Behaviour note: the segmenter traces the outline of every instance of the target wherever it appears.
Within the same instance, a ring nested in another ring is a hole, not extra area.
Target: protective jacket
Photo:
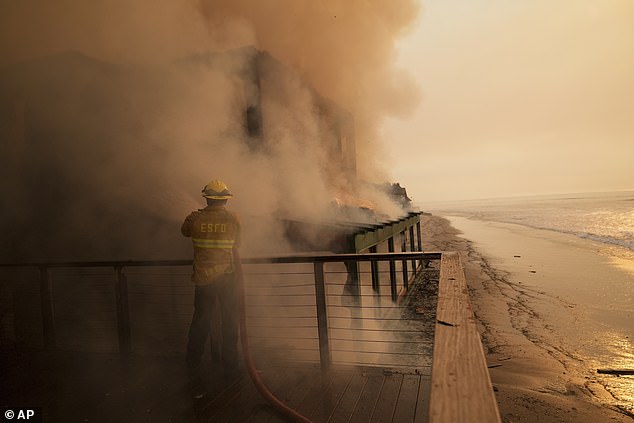
[[[196,285],[207,285],[212,283],[221,276],[234,272],[233,249],[239,247],[240,243],[241,226],[236,214],[228,210],[223,206],[207,206],[209,207],[192,212],[185,220],[181,228],[182,235],[193,238],[194,256],[192,279]]]

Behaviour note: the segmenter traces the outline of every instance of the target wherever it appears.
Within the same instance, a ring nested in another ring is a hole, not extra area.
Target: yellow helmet
[[[225,183],[219,180],[212,180],[203,188],[202,192],[202,196],[209,199],[217,200],[221,200],[228,199],[233,197]]]

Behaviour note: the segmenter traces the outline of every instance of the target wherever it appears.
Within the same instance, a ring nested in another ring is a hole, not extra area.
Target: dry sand
[[[537,341],[524,329],[522,322],[536,316],[528,300],[541,293],[507,282],[504,273],[492,268],[486,258],[474,248],[471,242],[459,236],[460,232],[453,228],[447,220],[436,216],[424,216],[422,222],[426,251],[459,251],[464,265],[472,301],[490,368],[490,372],[503,422],[578,422],[582,423],[617,422],[633,422],[633,418],[611,404],[613,399],[601,384],[576,372],[571,372],[556,350]]]

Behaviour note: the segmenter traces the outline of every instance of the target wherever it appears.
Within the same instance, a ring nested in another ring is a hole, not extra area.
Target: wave
[[[513,223],[535,229],[546,230],[561,233],[573,235],[583,239],[587,239],[609,245],[623,247],[634,252],[634,240],[622,239],[615,238],[608,236],[585,232],[580,232],[571,230],[533,225],[516,221],[510,221],[510,220],[503,223]]]
[[[501,223],[506,223],[515,224],[531,228],[533,229],[544,230],[571,235],[584,239],[588,239],[597,242],[613,246],[622,247],[634,252],[634,239],[627,239],[617,238],[606,235],[601,235],[589,232],[584,232],[578,231],[533,224],[525,221],[526,217],[503,218],[499,217],[487,216],[481,213],[471,213],[469,217],[479,220],[497,221]]]
[[[569,232],[581,238],[588,239],[606,244],[615,245],[627,248],[628,249],[634,251],[634,240],[623,240],[605,236],[582,232]]]

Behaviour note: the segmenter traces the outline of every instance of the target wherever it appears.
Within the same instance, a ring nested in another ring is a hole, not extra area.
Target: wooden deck
[[[273,369],[268,373],[264,372],[264,379],[280,399],[316,423],[321,422],[427,422],[429,377],[413,372],[393,372],[380,369],[342,368],[334,369],[327,375],[323,375],[315,368]],[[243,378],[227,389],[228,396],[223,393],[210,397],[209,406],[200,411],[203,421],[268,422],[284,422],[288,420],[273,411],[257,393],[248,379]]]
[[[137,356],[126,360],[116,356],[58,352],[52,355],[42,353],[18,357],[2,354],[8,360],[0,390],[2,405],[18,404],[43,409],[45,422],[263,422],[284,422],[289,421],[276,412],[257,392],[247,375],[231,381],[207,374],[208,395],[200,400],[194,400],[188,388],[183,358]],[[307,364],[293,364],[283,367],[271,367],[260,373],[271,390],[283,401],[315,422],[427,422],[430,375],[416,371],[334,366],[328,374],[322,374],[317,365]]]
[[[404,341],[417,341],[423,330],[416,317],[403,322],[403,314],[392,315],[394,306],[388,298],[384,303],[372,293],[362,296],[369,315],[344,303],[337,277],[344,278],[343,273],[332,272],[332,292],[328,291],[330,327],[333,337],[334,353],[340,354],[351,348],[359,357],[337,356],[339,364],[323,375],[317,364],[297,364],[311,360],[292,357],[293,343],[287,339],[279,345],[274,355],[264,344],[265,358],[257,362],[265,382],[281,400],[316,422],[408,422],[455,423],[472,421],[498,423],[500,419],[470,301],[463,268],[456,253],[442,253],[432,368],[426,348],[407,349]],[[183,355],[174,350],[171,358],[166,356],[166,346],[185,345],[185,341],[176,342],[169,336],[173,331],[184,337],[186,320],[179,326],[163,316],[179,307],[158,307],[154,314],[149,312],[153,302],[142,296],[143,310],[130,309],[138,322],[145,315],[154,337],[135,327],[134,354],[121,356],[110,351],[117,332],[111,323],[108,327],[93,326],[87,317],[69,319],[85,325],[86,336],[73,336],[78,345],[58,342],[56,346],[83,349],[96,345],[93,334],[101,329],[107,341],[100,352],[73,353],[60,351],[21,353],[11,350],[0,351],[0,406],[41,407],[46,422],[278,422],[286,420],[266,404],[246,377],[231,381],[224,380],[211,372],[207,376],[209,394],[202,400],[194,400],[188,388]],[[277,325],[275,335],[299,340],[301,334],[292,332],[285,326]],[[74,307],[59,305],[56,318],[61,322],[65,312]],[[283,322],[315,318],[291,315],[282,317]],[[370,338],[351,336],[362,329],[373,334]],[[115,322],[109,307],[108,315],[95,322]],[[410,325],[397,337],[393,336],[400,324]],[[254,337],[265,335],[262,328],[253,326]],[[385,321],[379,334],[374,326],[380,318]],[[130,274],[130,293],[134,292],[134,274]],[[379,366],[378,358],[383,366],[401,366],[397,371]],[[398,357],[393,364],[384,359],[391,356]],[[297,280],[298,272],[284,275]],[[59,330],[58,341],[64,340],[64,332]],[[171,291],[163,297],[178,298]],[[258,350],[259,342],[253,342],[252,350]],[[300,308],[312,310],[311,303]],[[284,304],[290,308],[299,304]],[[174,284],[165,282],[168,289]]]

